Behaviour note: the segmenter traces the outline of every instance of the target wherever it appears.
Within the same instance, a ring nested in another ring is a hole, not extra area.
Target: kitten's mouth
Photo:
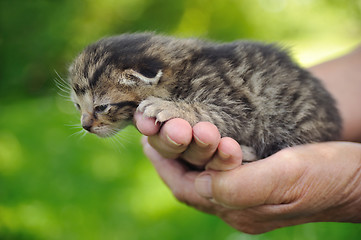
[[[88,132],[96,135],[99,137],[104,138],[111,137],[115,135],[122,129],[128,125],[127,123],[123,123],[121,124],[117,124],[120,126],[115,126],[103,124],[99,126],[94,126],[94,125],[89,127],[87,126],[83,126],[84,129]]]
[[[127,126],[130,122],[126,120],[124,120],[113,122],[106,121],[96,118],[94,118],[92,114],[90,114],[84,113],[81,118],[81,122],[83,129],[84,129],[88,132],[96,135],[102,138],[111,137],[115,135],[122,129]]]
[[[93,129],[94,128],[86,129],[87,132],[97,135],[98,137],[105,138],[115,136],[113,135],[117,134],[117,131],[116,130],[106,129],[102,129],[104,128],[99,129],[96,127]]]
[[[102,125],[104,126],[99,126],[83,127],[87,132],[97,135],[99,137],[103,138],[110,137],[116,134],[118,131],[106,125]]]

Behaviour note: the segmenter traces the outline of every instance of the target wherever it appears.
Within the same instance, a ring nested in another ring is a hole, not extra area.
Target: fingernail
[[[178,147],[179,146],[183,145],[179,143],[178,143],[173,140],[167,135],[166,136],[168,141],[172,144]]]
[[[218,152],[219,156],[223,159],[227,159],[230,158],[231,155],[229,154],[227,154],[220,150],[218,150]]]
[[[212,180],[210,175],[206,174],[196,178],[195,183],[195,189],[198,193],[200,195],[203,197],[210,199],[213,197],[212,191],[212,187],[211,182]]]
[[[194,138],[197,145],[201,147],[205,147],[204,148],[209,146],[209,144],[205,143],[199,139],[195,134],[194,137]]]

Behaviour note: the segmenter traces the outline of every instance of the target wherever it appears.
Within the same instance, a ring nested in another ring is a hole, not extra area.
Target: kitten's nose
[[[91,128],[93,124],[93,119],[90,114],[83,114],[81,118],[81,123],[83,128],[89,132],[91,132]]]
[[[92,126],[90,125],[82,125],[83,128],[89,132],[90,132]]]

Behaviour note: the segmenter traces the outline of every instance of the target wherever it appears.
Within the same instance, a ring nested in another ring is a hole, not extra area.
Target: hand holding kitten
[[[144,151],[154,165],[160,176],[172,191],[176,198],[202,211],[217,215],[233,227],[244,232],[256,234],[265,232],[281,227],[311,222],[324,221],[361,222],[359,214],[361,210],[361,172],[359,168],[361,164],[361,145],[353,143],[331,142],[298,146],[282,150],[266,159],[240,166],[242,155],[238,144],[234,145],[232,141],[214,136],[216,128],[208,123],[201,123],[193,130],[181,119],[172,119],[164,125],[158,134],[159,127],[153,124],[155,120],[144,118],[138,113],[135,118],[138,129],[149,137],[143,139]],[[185,156],[190,163],[197,165],[205,164],[208,160],[195,161],[202,153],[208,155],[210,159],[208,167],[211,163],[214,170],[200,171],[189,170],[187,166],[174,158]],[[197,147],[196,138],[202,138],[202,142],[208,142],[208,151],[203,148]],[[224,171],[215,171],[233,168],[232,170]],[[184,154],[179,153],[188,147]],[[176,140],[178,144],[171,145]]]
[[[84,129],[101,137],[112,136],[134,120],[140,132],[147,136],[143,141],[145,153],[151,160],[159,174],[178,199],[203,211],[215,214],[235,228],[248,233],[261,233],[280,227],[315,221],[337,221],[360,222],[361,200],[361,145],[353,143],[329,142],[339,139],[342,130],[344,136],[351,136],[355,139],[361,136],[361,112],[359,107],[360,97],[360,50],[349,56],[343,65],[337,61],[331,62],[332,67],[314,69],[315,76],[328,80],[325,85],[306,70],[299,67],[288,55],[286,51],[274,45],[243,41],[219,44],[192,39],[179,39],[151,34],[126,34],[118,36],[106,38],[87,47],[76,59],[69,69],[69,83],[72,98],[81,115],[81,122]],[[344,125],[341,120],[335,99],[339,104]],[[242,159],[249,162],[259,160],[242,166]],[[144,118],[136,109],[149,118]],[[161,129],[157,122],[164,123]],[[327,142],[308,145],[317,142]],[[207,169],[202,171],[193,169]]]

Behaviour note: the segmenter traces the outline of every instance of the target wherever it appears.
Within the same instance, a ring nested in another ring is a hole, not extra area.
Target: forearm
[[[349,54],[341,57],[315,66],[309,69],[313,74],[321,80],[334,97],[336,99],[341,116],[343,120],[343,129],[342,140],[361,142],[361,106],[360,108],[361,100],[361,46]]]

